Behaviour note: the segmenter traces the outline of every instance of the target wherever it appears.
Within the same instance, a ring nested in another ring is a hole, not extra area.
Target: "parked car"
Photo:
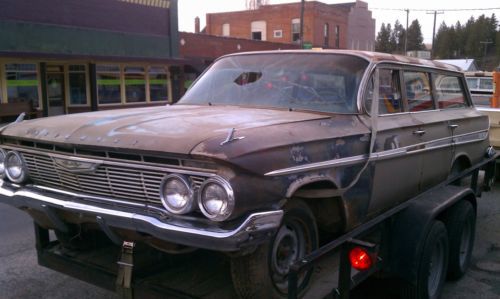
[[[479,107],[491,107],[491,98],[493,95],[494,88],[493,81],[492,72],[466,72],[465,74],[468,87],[472,96],[472,99],[475,105]]]
[[[290,265],[322,244],[358,226],[362,223],[444,181],[450,176],[482,160],[488,147],[488,119],[474,108],[462,73],[450,66],[430,61],[378,53],[339,50],[305,51],[296,50],[233,54],[220,58],[196,81],[179,103],[171,106],[95,112],[38,119],[10,124],[0,131],[0,200],[28,212],[41,227],[54,229],[63,246],[78,247],[101,229],[111,238],[145,243],[170,253],[183,253],[190,248],[202,248],[229,253],[236,292],[242,297],[286,298]],[[311,270],[299,277],[300,290],[306,290],[311,274]],[[433,289],[425,287],[425,292],[439,292]]]

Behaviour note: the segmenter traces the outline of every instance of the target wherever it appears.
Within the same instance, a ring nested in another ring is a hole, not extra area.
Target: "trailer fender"
[[[411,283],[416,283],[418,270],[417,264],[422,253],[422,249],[431,224],[434,219],[439,219],[447,210],[460,200],[466,200],[470,201],[476,210],[476,199],[473,191],[469,188],[457,186],[446,186],[413,199],[411,204],[405,209],[393,217],[390,231],[389,252],[386,270],[392,275]]]

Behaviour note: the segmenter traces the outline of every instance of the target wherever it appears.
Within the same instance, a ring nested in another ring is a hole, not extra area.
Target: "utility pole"
[[[484,44],[484,52],[482,64],[483,70],[485,69],[485,62],[487,53],[487,49],[488,45],[494,43],[491,41],[480,41],[480,44]]]
[[[408,34],[408,30],[409,14],[409,9],[405,9],[407,15],[406,20],[406,29],[405,33],[404,50],[404,55],[407,55],[407,48]]]
[[[302,50],[304,46],[304,36],[303,38],[304,32],[304,16],[305,4],[305,0],[302,0],[301,3],[300,21],[300,45]]]
[[[436,21],[437,14],[441,14],[445,13],[442,11],[438,11],[434,10],[436,11],[428,11],[427,14],[434,14],[434,18],[433,31],[432,38],[431,55],[431,59],[434,59],[435,49],[434,50],[435,39]]]

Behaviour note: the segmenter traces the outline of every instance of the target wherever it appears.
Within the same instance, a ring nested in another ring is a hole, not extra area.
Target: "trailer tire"
[[[475,228],[476,218],[474,209],[471,203],[465,199],[459,202],[447,212],[444,218],[448,233],[450,252],[449,257],[448,278],[452,280],[456,280],[462,277],[465,273],[469,266],[474,245]]]
[[[239,256],[231,258],[231,273],[235,290],[240,298],[287,298],[288,278],[288,271],[290,264],[318,248],[318,232],[314,216],[307,204],[301,200],[291,200],[284,208],[284,216],[281,224],[272,240],[259,246],[254,252],[243,256]],[[303,275],[299,277],[298,290],[299,294],[307,289],[313,269],[312,267]]]
[[[403,283],[401,290],[402,291],[401,298],[416,299],[436,299],[440,297],[442,288],[446,277],[446,272],[448,260],[448,238],[445,225],[439,221],[433,221],[425,238],[422,239],[423,244],[421,253],[417,258],[416,264],[417,266],[417,279],[416,283],[407,282]]]

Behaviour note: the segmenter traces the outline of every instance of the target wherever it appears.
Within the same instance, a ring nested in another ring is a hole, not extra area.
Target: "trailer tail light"
[[[360,247],[355,247],[350,250],[349,255],[349,259],[352,267],[357,270],[362,271],[364,271],[370,269],[373,264],[373,261],[371,255],[364,249]]]

